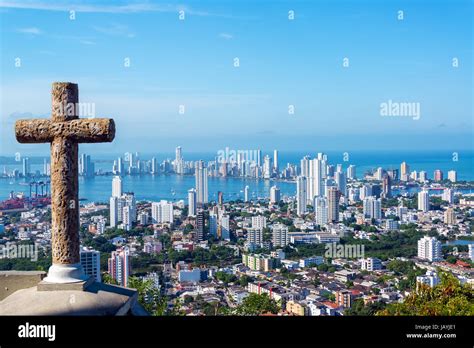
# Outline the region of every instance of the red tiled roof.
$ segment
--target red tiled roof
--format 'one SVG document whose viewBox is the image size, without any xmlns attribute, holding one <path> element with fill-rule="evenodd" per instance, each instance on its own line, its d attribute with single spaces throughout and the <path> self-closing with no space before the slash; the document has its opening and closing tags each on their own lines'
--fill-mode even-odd
<svg viewBox="0 0 474 348">
<path fill-rule="evenodd" d="M 330 307 L 334 309 L 338 308 L 339 306 L 335 303 L 327 301 L 323 302 L 322 302 L 325 306 Z"/>
<path fill-rule="evenodd" d="M 469 268 L 470 266 L 469 264 L 461 260 L 457 260 L 456 263 L 456 265 L 463 267 L 465 267 Z"/>
</svg>

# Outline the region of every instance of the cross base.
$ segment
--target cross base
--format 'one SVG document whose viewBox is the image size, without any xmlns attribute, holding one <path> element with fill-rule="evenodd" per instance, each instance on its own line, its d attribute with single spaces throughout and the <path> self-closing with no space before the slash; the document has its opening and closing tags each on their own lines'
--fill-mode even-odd
<svg viewBox="0 0 474 348">
<path fill-rule="evenodd" d="M 87 281 L 89 277 L 85 274 L 82 266 L 79 262 L 75 264 L 53 264 L 49 269 L 47 277 L 43 279 L 43 282 L 48 283 L 64 284 L 67 283 L 75 283 Z"/>
<path fill-rule="evenodd" d="M 90 277 L 88 280 L 71 283 L 53 283 L 47 282 L 43 280 L 37 284 L 37 291 L 56 291 L 69 290 L 84 291 L 95 281 L 93 277 Z"/>
</svg>

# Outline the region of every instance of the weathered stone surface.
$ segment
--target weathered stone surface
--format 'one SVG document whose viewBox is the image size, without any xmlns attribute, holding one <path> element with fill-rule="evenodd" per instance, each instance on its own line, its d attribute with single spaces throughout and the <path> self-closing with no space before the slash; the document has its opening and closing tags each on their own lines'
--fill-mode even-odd
<svg viewBox="0 0 474 348">
<path fill-rule="evenodd" d="M 46 272 L 42 271 L 0 271 L 0 301 L 12 294 L 16 291 L 21 289 L 28 288 L 34 286 L 39 282 L 46 276 Z"/>
<path fill-rule="evenodd" d="M 55 82 L 52 88 L 52 120 L 39 119 L 33 120 L 20 120 L 16 122 L 15 130 L 17 140 L 22 143 L 34 143 L 51 142 L 51 195 L 52 217 L 52 254 L 53 264 L 75 264 L 79 262 L 79 213 L 78 190 L 78 143 L 112 142 L 115 135 L 115 125 L 113 119 L 79 119 L 76 112 L 71 114 L 66 106 L 70 103 L 78 104 L 78 88 L 77 84 Z"/>
<path fill-rule="evenodd" d="M 112 119 L 98 118 L 92 119 L 79 119 L 62 122 L 55 122 L 47 119 L 25 120 L 20 120 L 16 121 L 15 129 L 17 140 L 22 143 L 38 143 L 51 142 L 56 138 L 60 137 L 69 139 L 76 142 L 81 143 L 111 142 L 114 138 L 115 134 L 115 125 Z"/>
</svg>

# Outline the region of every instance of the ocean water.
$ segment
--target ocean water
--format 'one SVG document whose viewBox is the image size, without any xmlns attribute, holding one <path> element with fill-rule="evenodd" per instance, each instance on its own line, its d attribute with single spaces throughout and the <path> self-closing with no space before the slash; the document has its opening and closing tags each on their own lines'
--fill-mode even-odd
<svg viewBox="0 0 474 348">
<path fill-rule="evenodd" d="M 329 164 L 342 163 L 345 170 L 350 163 L 357 166 L 357 177 L 362 177 L 364 172 L 381 167 L 385 169 L 399 168 L 401 162 L 406 161 L 410 166 L 410 170 L 425 171 L 431 179 L 435 169 L 442 169 L 446 178 L 448 170 L 456 170 L 458 174 L 458 180 L 474 180 L 474 151 L 461 151 L 453 158 L 453 152 L 399 152 L 358 151 L 349 153 L 348 161 L 344 161 L 344 152 L 327 152 Z M 123 190 L 134 192 L 138 200 L 172 200 L 187 199 L 187 191 L 195 186 L 194 176 L 164 175 L 145 175 L 141 176 L 123 176 Z M 210 177 L 208 182 L 209 200 L 216 200 L 218 191 L 222 191 L 226 200 L 242 199 L 244 187 L 248 184 L 252 198 L 268 197 L 270 188 L 276 182 L 262 179 L 224 178 L 214 178 Z M 80 178 L 80 198 L 88 201 L 107 202 L 110 196 L 112 176 L 96 176 L 92 178 Z M 0 178 L 0 200 L 6 199 L 11 191 L 29 193 L 29 188 L 25 183 L 25 179 Z M 288 163 L 299 164 L 300 159 L 306 154 L 314 157 L 315 153 L 307 152 L 280 152 L 279 157 L 279 165 L 281 169 Z M 92 159 L 95 163 L 96 170 L 110 171 L 114 159 L 120 155 L 96 155 L 92 154 Z M 183 153 L 185 160 L 212 160 L 216 157 L 216 153 Z M 278 182 L 282 195 L 294 195 L 296 190 L 295 183 Z M 167 158 L 173 159 L 175 154 L 140 154 L 140 159 L 145 160 L 155 156 L 159 162 Z M 15 168 L 21 170 L 21 164 L 3 158 L 4 164 L 0 164 L 0 171 L 4 166 L 8 172 Z M 42 158 L 31 158 L 31 171 L 42 170 Z M 263 151 L 262 156 L 267 154 L 272 158 L 272 153 Z"/>
</svg>

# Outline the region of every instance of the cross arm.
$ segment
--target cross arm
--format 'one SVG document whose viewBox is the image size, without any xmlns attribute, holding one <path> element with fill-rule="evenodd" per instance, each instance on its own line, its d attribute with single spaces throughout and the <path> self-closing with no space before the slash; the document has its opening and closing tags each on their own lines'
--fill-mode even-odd
<svg viewBox="0 0 474 348">
<path fill-rule="evenodd" d="M 112 142 L 115 136 L 115 124 L 113 119 L 101 118 L 95 118 L 93 119 L 77 119 L 66 122 L 68 127 L 66 131 L 68 138 L 79 143 L 89 143 Z"/>
<path fill-rule="evenodd" d="M 18 120 L 15 125 L 15 131 L 17 140 L 21 143 L 39 143 L 52 142 L 53 138 L 60 137 L 67 138 L 78 143 L 87 143 L 110 142 L 115 138 L 115 124 L 113 119 L 98 118 L 92 119 L 75 119 L 62 122 L 57 122 L 45 119 L 22 120 Z"/>
<path fill-rule="evenodd" d="M 21 143 L 42 143 L 51 142 L 54 137 L 50 130 L 52 122 L 47 119 L 34 119 L 32 120 L 20 120 L 16 121 L 15 125 L 15 129 L 16 139 Z"/>
</svg>

